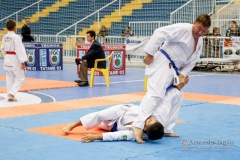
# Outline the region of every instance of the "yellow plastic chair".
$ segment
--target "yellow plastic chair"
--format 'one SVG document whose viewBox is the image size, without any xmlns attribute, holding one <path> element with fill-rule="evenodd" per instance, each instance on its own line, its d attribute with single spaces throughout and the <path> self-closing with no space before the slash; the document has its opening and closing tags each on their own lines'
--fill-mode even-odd
<svg viewBox="0 0 240 160">
<path fill-rule="evenodd" d="M 94 68 L 91 68 L 90 79 L 90 87 L 92 87 L 94 83 L 94 75 L 95 71 L 99 71 L 102 72 L 105 78 L 106 84 L 108 86 L 110 85 L 109 74 L 110 64 L 112 57 L 112 56 L 114 52 L 112 52 L 109 56 L 104 59 L 96 59 L 94 64 Z M 97 68 L 98 62 L 100 62 L 101 61 L 109 61 L 108 64 L 105 69 Z"/>
</svg>

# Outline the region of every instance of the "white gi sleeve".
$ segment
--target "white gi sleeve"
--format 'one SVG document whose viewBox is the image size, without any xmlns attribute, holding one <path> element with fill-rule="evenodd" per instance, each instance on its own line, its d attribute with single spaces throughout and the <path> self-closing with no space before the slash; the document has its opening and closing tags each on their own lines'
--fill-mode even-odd
<svg viewBox="0 0 240 160">
<path fill-rule="evenodd" d="M 186 29 L 181 26 L 185 24 L 174 24 L 172 25 L 171 25 L 163 27 L 156 29 L 150 39 L 146 45 L 144 49 L 147 53 L 153 56 L 164 42 L 169 41 L 178 41 L 178 39 L 182 38 L 183 34 L 185 34 L 185 31 L 182 29 Z"/>
<path fill-rule="evenodd" d="M 122 131 L 110 132 L 102 133 L 103 137 L 103 141 L 135 141 L 135 137 L 133 131 L 131 130 L 124 130 Z"/>
<path fill-rule="evenodd" d="M 20 36 L 16 35 L 16 37 L 14 39 L 15 47 L 15 51 L 18 58 L 21 64 L 22 63 L 26 61 L 28 61 L 25 48 L 22 42 L 22 40 Z"/>
<path fill-rule="evenodd" d="M 189 76 L 189 73 L 194 67 L 198 59 L 196 59 L 192 61 L 183 67 L 181 71 L 181 74 L 185 76 L 185 78 L 188 74 Z"/>
</svg>

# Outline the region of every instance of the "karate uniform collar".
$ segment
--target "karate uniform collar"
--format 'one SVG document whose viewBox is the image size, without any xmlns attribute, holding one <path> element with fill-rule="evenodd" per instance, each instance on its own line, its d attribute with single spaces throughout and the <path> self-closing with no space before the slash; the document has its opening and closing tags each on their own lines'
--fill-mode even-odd
<svg viewBox="0 0 240 160">
<path fill-rule="evenodd" d="M 15 34 L 15 32 L 13 31 L 8 31 L 8 34 Z"/>
</svg>

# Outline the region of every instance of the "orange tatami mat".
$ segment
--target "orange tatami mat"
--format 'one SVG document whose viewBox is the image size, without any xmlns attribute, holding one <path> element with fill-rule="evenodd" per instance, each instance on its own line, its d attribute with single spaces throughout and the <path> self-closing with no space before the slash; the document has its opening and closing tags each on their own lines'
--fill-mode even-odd
<svg viewBox="0 0 240 160">
<path fill-rule="evenodd" d="M 216 103 L 225 104 L 240 105 L 240 97 L 226 96 L 214 95 L 206 94 L 202 94 L 194 93 L 184 92 L 184 100 L 188 100 L 204 102 Z M 132 94 L 138 95 L 143 97 L 145 94 L 145 92 L 137 92 L 139 93 L 134 93 Z"/>
<path fill-rule="evenodd" d="M 96 107 L 111 105 L 141 101 L 145 92 L 137 92 L 139 93 L 124 94 L 109 96 L 98 97 L 81 99 L 77 100 L 73 100 L 57 102 L 44 103 L 40 104 L 29 105 L 13 107 L 8 107 L 0 108 L 0 118 L 6 118 L 22 116 L 41 114 L 53 112 L 65 111 L 70 110 L 85 108 Z M 228 104 L 239 105 L 240 103 L 240 98 L 238 97 L 224 96 L 210 95 L 206 94 L 184 93 L 184 99 L 187 100 L 206 102 L 218 103 L 223 104 Z"/>
<path fill-rule="evenodd" d="M 117 104 L 134 102 L 139 101 L 142 99 L 142 95 L 126 94 L 120 94 L 122 95 L 104 96 L 102 97 L 88 98 L 76 100 L 63 101 L 59 102 L 44 103 L 40 104 L 28 105 L 23 106 L 11 107 L 0 108 L 0 118 L 7 118 L 21 116 L 33 115 L 47 113 L 54 112 L 71 110 L 84 108 L 95 107 L 110 105 L 114 105 Z"/>
<path fill-rule="evenodd" d="M 61 125 L 49 126 L 39 128 L 35 128 L 29 129 L 26 131 L 50 135 L 52 136 L 56 136 L 73 140 L 78 141 L 86 134 L 96 134 L 105 132 L 107 132 L 99 128 L 95 128 L 88 130 L 86 130 L 83 126 L 77 127 L 70 132 L 70 133 L 66 135 L 62 132 L 62 128 L 69 124 L 59 124 Z"/>
<path fill-rule="evenodd" d="M 20 89 L 20 91 L 24 91 L 39 90 L 47 89 L 60 88 L 77 87 L 77 84 L 74 82 L 59 81 L 53 80 L 40 79 L 30 78 L 26 78 L 24 82 L 24 83 Z M 0 86 L 0 93 L 2 93 L 6 92 L 6 86 Z M 6 78 L 5 75 L 0 75 L 0 80 L 5 81 Z"/>
<path fill-rule="evenodd" d="M 79 140 L 86 134 L 96 134 L 105 132 L 107 131 L 100 129 L 102 128 L 95 128 L 88 130 L 87 130 L 82 126 L 77 127 L 75 128 L 69 133 L 67 135 L 62 132 L 62 128 L 70 124 L 58 124 L 60 125 L 48 126 L 37 128 L 31 128 L 26 131 L 33 132 L 55 136 L 69 139 L 77 141 L 81 141 Z M 179 124 L 183 123 L 185 121 L 181 120 L 177 120 L 176 122 Z"/>
<path fill-rule="evenodd" d="M 189 100 L 205 102 L 218 103 L 223 104 L 240 105 L 240 97 L 226 96 L 213 95 L 207 94 L 201 94 L 185 92 L 184 95 L 184 100 Z"/>
</svg>

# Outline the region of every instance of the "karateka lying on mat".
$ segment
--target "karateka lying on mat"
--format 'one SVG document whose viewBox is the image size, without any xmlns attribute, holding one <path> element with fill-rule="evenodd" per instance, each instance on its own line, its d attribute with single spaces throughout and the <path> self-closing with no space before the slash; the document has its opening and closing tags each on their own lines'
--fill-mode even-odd
<svg viewBox="0 0 240 160">
<path fill-rule="evenodd" d="M 95 127 L 99 127 L 110 132 L 103 133 L 99 134 L 87 134 L 80 140 L 83 142 L 91 142 L 95 140 L 112 141 L 117 141 L 126 140 L 135 141 L 134 134 L 131 127 L 141 108 L 137 105 L 131 104 L 119 104 L 121 105 L 116 105 L 98 112 L 91 113 L 85 116 L 81 117 L 79 121 L 65 127 L 61 130 L 66 134 L 67 134 L 75 128 L 75 127 L 82 126 L 86 129 L 91 129 Z M 173 127 L 175 126 L 180 107 L 182 103 L 183 98 L 181 88 L 177 87 L 173 87 L 166 92 L 165 98 L 163 102 L 152 114 L 145 122 L 144 132 L 147 136 L 149 140 L 155 140 L 160 139 L 164 136 L 171 137 L 179 137 L 177 134 L 173 133 Z M 185 85 L 189 80 L 189 76 L 185 80 Z"/>
</svg>

